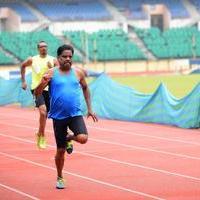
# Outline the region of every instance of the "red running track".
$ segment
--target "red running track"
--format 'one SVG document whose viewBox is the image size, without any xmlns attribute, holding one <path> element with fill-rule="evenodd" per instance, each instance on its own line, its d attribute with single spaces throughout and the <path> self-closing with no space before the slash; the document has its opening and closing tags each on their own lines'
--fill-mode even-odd
<svg viewBox="0 0 200 200">
<path fill-rule="evenodd" d="M 35 199 L 62 200 L 144 200 L 152 199 L 200 200 L 200 130 L 190 130 L 167 126 L 152 124 L 137 123 L 106 120 L 101 120 L 97 123 L 94 123 L 90 120 L 85 120 L 89 131 L 89 141 L 86 145 L 75 144 L 75 152 L 71 155 L 66 155 L 64 171 L 64 175 L 67 187 L 63 190 L 59 190 L 55 189 L 56 177 L 56 171 L 54 163 L 55 145 L 51 120 L 47 122 L 46 134 L 48 139 L 48 147 L 45 151 L 36 149 L 34 134 L 37 127 L 38 114 L 36 110 L 20 108 L 15 106 L 0 107 L 0 199 L 7 200 Z"/>
</svg>

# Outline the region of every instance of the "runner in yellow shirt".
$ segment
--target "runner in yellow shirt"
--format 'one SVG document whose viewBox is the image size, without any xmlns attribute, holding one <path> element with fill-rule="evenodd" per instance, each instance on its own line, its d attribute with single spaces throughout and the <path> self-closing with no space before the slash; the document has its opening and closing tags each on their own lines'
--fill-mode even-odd
<svg viewBox="0 0 200 200">
<path fill-rule="evenodd" d="M 33 95 L 34 93 L 35 88 L 39 85 L 44 74 L 45 73 L 51 68 L 58 65 L 58 64 L 57 60 L 53 57 L 48 55 L 47 52 L 47 43 L 44 41 L 40 41 L 37 45 L 38 50 L 39 54 L 35 56 L 31 57 L 30 57 L 23 62 L 21 66 L 21 73 L 22 87 L 25 91 L 27 88 L 27 84 L 25 78 L 26 67 L 31 66 L 32 70 L 32 78 L 31 89 Z M 49 103 L 49 98 L 48 87 L 47 89 L 46 87 L 41 96 L 35 97 L 34 96 L 37 109 L 38 107 L 39 113 L 39 126 L 37 134 L 36 132 L 37 144 L 38 148 L 46 148 L 45 130 L 47 115 L 48 110 L 49 112 L 49 107 L 50 101 Z"/>
</svg>

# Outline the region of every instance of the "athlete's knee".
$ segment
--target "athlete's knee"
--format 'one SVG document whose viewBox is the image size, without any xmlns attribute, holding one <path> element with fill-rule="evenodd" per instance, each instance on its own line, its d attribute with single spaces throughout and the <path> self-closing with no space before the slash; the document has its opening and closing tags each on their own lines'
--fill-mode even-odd
<svg viewBox="0 0 200 200">
<path fill-rule="evenodd" d="M 46 117 L 47 113 L 46 106 L 40 106 L 39 108 L 39 112 L 42 117 Z"/>
<path fill-rule="evenodd" d="M 47 114 L 46 111 L 41 111 L 40 113 L 41 117 L 46 117 Z"/>
<path fill-rule="evenodd" d="M 65 153 L 65 149 L 63 148 L 58 148 L 56 154 L 56 156 L 54 157 L 59 158 L 63 158 Z"/>
<path fill-rule="evenodd" d="M 88 139 L 88 135 L 84 134 L 79 134 L 76 139 L 78 140 L 76 141 L 82 144 L 85 144 L 86 143 Z"/>
</svg>

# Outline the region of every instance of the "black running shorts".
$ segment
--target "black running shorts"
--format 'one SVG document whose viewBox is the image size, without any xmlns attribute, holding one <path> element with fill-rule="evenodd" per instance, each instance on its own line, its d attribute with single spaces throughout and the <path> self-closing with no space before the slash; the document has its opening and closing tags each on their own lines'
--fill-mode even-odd
<svg viewBox="0 0 200 200">
<path fill-rule="evenodd" d="M 53 119 L 53 123 L 55 139 L 56 139 L 57 148 L 65 148 L 66 146 L 66 137 L 68 128 L 73 132 L 75 136 L 79 135 L 80 134 L 88 134 L 86 126 L 84 120 L 82 116 L 74 116 L 76 117 L 72 117 L 65 119 L 59 120 Z"/>
<path fill-rule="evenodd" d="M 35 103 L 36 107 L 38 107 L 42 105 L 46 105 L 47 111 L 48 112 L 50 108 L 50 101 L 49 92 L 45 90 L 42 92 L 42 94 L 36 97 L 35 98 L 34 91 L 35 90 L 31 90 L 32 93 L 35 99 Z"/>
</svg>

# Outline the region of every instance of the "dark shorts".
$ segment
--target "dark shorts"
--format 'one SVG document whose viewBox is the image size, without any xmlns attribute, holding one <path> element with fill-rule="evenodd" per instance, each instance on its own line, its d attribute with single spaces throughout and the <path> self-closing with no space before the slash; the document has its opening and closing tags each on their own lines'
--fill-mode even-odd
<svg viewBox="0 0 200 200">
<path fill-rule="evenodd" d="M 49 92 L 44 90 L 42 93 L 42 95 L 40 95 L 37 97 L 35 97 L 34 92 L 34 90 L 31 90 L 32 93 L 34 97 L 35 101 L 36 108 L 37 107 L 38 107 L 42 105 L 46 105 L 47 111 L 48 112 L 50 107 L 50 103 Z"/>
<path fill-rule="evenodd" d="M 73 132 L 75 136 L 76 136 L 80 134 L 88 134 L 86 126 L 84 120 L 82 116 L 74 116 L 76 117 L 72 117 L 65 119 L 61 120 L 57 120 L 53 119 L 53 125 L 55 138 L 56 140 L 57 148 L 65 148 L 66 146 L 66 137 L 68 128 Z"/>
</svg>

